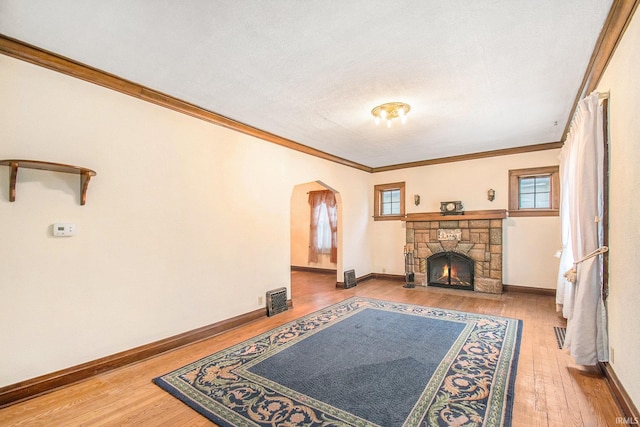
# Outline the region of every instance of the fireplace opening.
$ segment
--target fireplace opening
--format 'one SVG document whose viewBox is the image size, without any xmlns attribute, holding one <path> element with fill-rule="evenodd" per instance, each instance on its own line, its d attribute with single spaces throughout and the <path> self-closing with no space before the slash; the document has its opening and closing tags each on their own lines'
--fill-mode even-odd
<svg viewBox="0 0 640 427">
<path fill-rule="evenodd" d="M 474 290 L 474 261 L 465 255 L 454 252 L 442 252 L 433 255 L 427 258 L 427 267 L 428 277 L 427 284 L 430 286 L 444 287 L 467 290 Z"/>
</svg>

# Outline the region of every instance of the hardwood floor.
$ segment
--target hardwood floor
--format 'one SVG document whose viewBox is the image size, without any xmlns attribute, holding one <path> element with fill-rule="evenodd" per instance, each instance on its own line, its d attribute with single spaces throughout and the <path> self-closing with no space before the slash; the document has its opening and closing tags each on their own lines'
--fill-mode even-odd
<svg viewBox="0 0 640 427">
<path fill-rule="evenodd" d="M 516 380 L 513 426 L 619 426 L 615 419 L 622 416 L 612 397 L 605 380 L 596 368 L 587 368 L 574 364 L 570 356 L 558 349 L 552 326 L 564 326 L 563 320 L 555 313 L 554 298 L 549 296 L 512 292 L 496 295 L 423 287 L 407 289 L 398 281 L 371 279 L 347 290 L 335 288 L 335 275 L 292 271 L 292 290 L 293 308 L 275 316 L 258 320 L 225 333 L 55 391 L 46 395 L 0 409 L 0 426 L 77 426 L 81 425 L 104 426 L 209 426 L 213 424 L 153 384 L 150 379 L 299 317 L 355 295 L 436 307 L 517 318 L 524 320 L 521 349 Z"/>
</svg>

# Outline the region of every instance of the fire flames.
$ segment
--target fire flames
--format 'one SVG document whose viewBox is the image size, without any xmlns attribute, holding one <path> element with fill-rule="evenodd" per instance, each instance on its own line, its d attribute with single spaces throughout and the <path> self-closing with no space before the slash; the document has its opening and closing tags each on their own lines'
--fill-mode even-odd
<svg viewBox="0 0 640 427">
<path fill-rule="evenodd" d="M 459 281 L 459 280 L 455 266 L 450 266 L 446 263 L 443 267 L 441 276 L 438 279 L 438 281 L 443 280 L 448 281 L 449 279 L 449 272 L 451 272 L 450 276 L 452 283 L 455 279 L 455 281 Z"/>
<path fill-rule="evenodd" d="M 470 284 L 470 282 L 463 279 L 458 276 L 458 273 L 455 265 L 445 264 L 442 269 L 442 272 L 440 276 L 436 281 L 442 283 L 447 283 L 451 285 L 461 285 L 465 286 Z"/>
</svg>

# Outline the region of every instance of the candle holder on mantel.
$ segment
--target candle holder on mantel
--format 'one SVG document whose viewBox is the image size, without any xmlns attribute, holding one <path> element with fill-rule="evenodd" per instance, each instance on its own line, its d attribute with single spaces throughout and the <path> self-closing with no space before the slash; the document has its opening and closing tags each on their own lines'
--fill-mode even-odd
<svg viewBox="0 0 640 427">
<path fill-rule="evenodd" d="M 405 263 L 405 275 L 406 281 L 403 287 L 408 288 L 415 288 L 414 258 L 413 251 L 408 251 L 406 246 L 404 251 Z"/>
</svg>

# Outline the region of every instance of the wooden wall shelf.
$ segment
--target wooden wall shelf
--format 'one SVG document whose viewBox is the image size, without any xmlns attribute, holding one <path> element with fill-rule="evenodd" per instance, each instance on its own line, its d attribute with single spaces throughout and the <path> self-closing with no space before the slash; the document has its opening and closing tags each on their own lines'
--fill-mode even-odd
<svg viewBox="0 0 640 427">
<path fill-rule="evenodd" d="M 76 174 L 80 175 L 80 201 L 81 205 L 85 205 L 86 201 L 86 195 L 89 182 L 91 178 L 96 175 L 96 172 L 87 168 L 64 164 L 50 162 L 31 160 L 19 160 L 12 159 L 8 160 L 0 160 L 0 165 L 10 166 L 11 170 L 10 172 L 9 195 L 10 202 L 14 202 L 16 197 L 16 189 L 17 173 L 19 168 L 23 168 L 43 170 L 57 172 Z"/>
<path fill-rule="evenodd" d="M 508 217 L 507 211 L 499 209 L 500 210 L 487 210 L 465 211 L 463 215 L 443 215 L 439 212 L 411 213 L 406 215 L 403 221 L 413 222 L 414 221 L 445 221 L 449 220 L 453 221 L 476 220 L 499 219 L 504 219 Z"/>
</svg>

